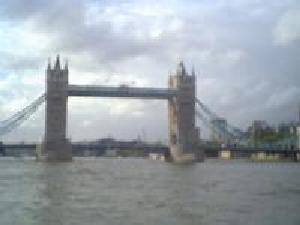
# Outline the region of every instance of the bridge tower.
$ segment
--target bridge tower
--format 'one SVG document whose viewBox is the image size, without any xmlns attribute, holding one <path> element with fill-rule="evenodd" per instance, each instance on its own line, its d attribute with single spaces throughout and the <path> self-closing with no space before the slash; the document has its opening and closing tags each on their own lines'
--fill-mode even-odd
<svg viewBox="0 0 300 225">
<path fill-rule="evenodd" d="M 46 73 L 46 108 L 45 131 L 45 135 L 44 142 L 42 146 L 42 156 L 44 155 L 47 161 L 72 161 L 72 150 L 70 142 L 66 138 L 67 111 L 68 89 L 68 63 L 65 64 L 64 68 L 61 68 L 60 59 L 57 55 L 56 61 L 53 68 L 51 68 L 51 64 L 49 61 Z"/>
<path fill-rule="evenodd" d="M 175 75 L 170 75 L 169 80 L 169 88 L 177 89 L 177 95 L 169 100 L 168 104 L 169 112 L 169 142 L 170 152 L 172 160 L 179 162 L 185 162 L 194 161 L 199 159 L 200 154 L 197 153 L 197 149 L 199 136 L 199 131 L 195 125 L 195 109 L 196 79 L 194 69 L 191 75 L 188 74 L 183 63 L 184 62 L 180 62 Z"/>
</svg>

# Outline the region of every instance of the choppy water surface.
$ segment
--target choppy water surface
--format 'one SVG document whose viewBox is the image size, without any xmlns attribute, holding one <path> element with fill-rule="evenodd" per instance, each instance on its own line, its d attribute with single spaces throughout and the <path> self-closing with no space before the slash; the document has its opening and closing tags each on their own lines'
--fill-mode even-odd
<svg viewBox="0 0 300 225">
<path fill-rule="evenodd" d="M 211 160 L 193 165 L 177 165 L 140 159 L 77 159 L 72 163 L 64 163 L 54 164 L 38 163 L 29 159 L 24 160 L 10 159 L 0 159 L 0 224 L 6 225 L 15 224 L 48 224 L 102 224 L 109 225 L 144 224 L 148 225 L 167 224 L 173 225 L 194 224 L 268 224 L 276 225 L 300 224 L 300 163 L 256 163 L 237 161 L 226 161 Z"/>
</svg>

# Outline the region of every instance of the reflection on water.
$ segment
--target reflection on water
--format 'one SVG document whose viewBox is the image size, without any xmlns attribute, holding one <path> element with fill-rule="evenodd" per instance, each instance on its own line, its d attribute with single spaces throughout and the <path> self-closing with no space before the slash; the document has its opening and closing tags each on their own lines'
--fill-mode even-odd
<svg viewBox="0 0 300 225">
<path fill-rule="evenodd" d="M 72 163 L 38 163 L 30 159 L 6 159 L 0 159 L 0 224 L 56 224 L 154 224 L 273 224 L 300 224 L 299 206 L 300 202 L 300 164 L 294 163 L 254 163 L 239 161 L 233 161 L 227 162 L 215 160 L 209 160 L 203 163 L 191 165 L 177 165 L 141 159 L 77 159 Z"/>
</svg>

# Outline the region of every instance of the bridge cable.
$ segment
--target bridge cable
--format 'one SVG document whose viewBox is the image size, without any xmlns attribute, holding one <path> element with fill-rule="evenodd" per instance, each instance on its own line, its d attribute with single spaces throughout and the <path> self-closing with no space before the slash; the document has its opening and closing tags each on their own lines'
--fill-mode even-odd
<svg viewBox="0 0 300 225">
<path fill-rule="evenodd" d="M 40 105 L 44 102 L 46 98 L 46 94 L 43 94 L 35 100 L 29 105 L 27 106 L 23 109 L 13 115 L 9 118 L 3 121 L 0 121 L 0 136 L 2 136 L 8 133 L 16 128 L 29 118 L 33 114 L 37 111 Z"/>
<path fill-rule="evenodd" d="M 225 127 L 221 127 L 215 124 L 212 124 L 211 122 L 210 126 L 216 126 L 216 129 L 230 136 L 230 138 L 236 139 L 240 139 L 244 136 L 244 132 L 238 128 L 231 125 L 227 122 L 227 130 Z M 211 110 L 202 102 L 198 99 L 196 97 L 196 102 L 197 104 L 204 113 L 209 117 L 210 121 L 212 121 L 216 119 L 220 119 L 221 117 L 219 116 Z"/>
</svg>

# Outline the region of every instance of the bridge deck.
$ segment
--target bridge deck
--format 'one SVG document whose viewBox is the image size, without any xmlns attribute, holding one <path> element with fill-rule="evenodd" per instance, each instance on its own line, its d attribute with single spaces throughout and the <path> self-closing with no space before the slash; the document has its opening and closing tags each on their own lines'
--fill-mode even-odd
<svg viewBox="0 0 300 225">
<path fill-rule="evenodd" d="M 121 86 L 117 87 L 111 86 L 105 86 L 85 85 L 69 85 L 68 90 L 68 94 L 69 96 L 88 97 L 121 97 L 134 98 L 157 99 L 168 99 L 176 95 L 176 89 L 160 88 L 149 88 L 133 87 Z"/>
</svg>

